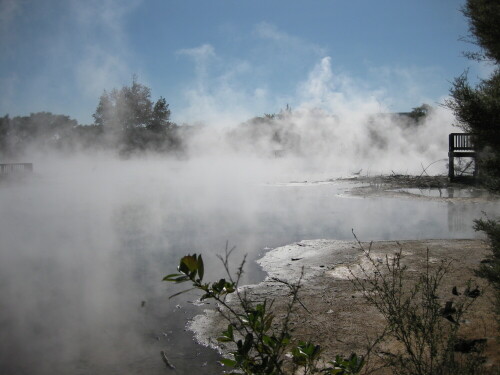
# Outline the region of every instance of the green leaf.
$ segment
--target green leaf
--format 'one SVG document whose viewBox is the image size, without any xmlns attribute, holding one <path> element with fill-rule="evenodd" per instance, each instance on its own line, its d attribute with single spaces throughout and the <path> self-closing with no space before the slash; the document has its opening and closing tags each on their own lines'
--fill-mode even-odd
<svg viewBox="0 0 500 375">
<path fill-rule="evenodd" d="M 229 338 L 224 336 L 219 336 L 221 337 L 217 337 L 217 341 L 222 342 L 230 342 L 233 340 Z"/>
<path fill-rule="evenodd" d="M 190 255 L 184 256 L 181 260 L 181 264 L 183 264 L 188 268 L 189 272 L 193 272 L 197 270 L 198 268 L 198 263 L 197 259 L 196 254 L 192 254 L 194 255 Z"/>
<path fill-rule="evenodd" d="M 228 328 L 226 332 L 227 333 L 227 337 L 232 338 L 230 339 L 234 339 L 233 329 L 233 325 L 229 323 Z"/>
<path fill-rule="evenodd" d="M 172 278 L 176 277 L 183 276 L 185 275 L 180 273 L 176 273 L 174 274 L 170 274 L 166 276 L 161 280 L 164 281 L 176 281 Z"/>
<path fill-rule="evenodd" d="M 178 270 L 184 274 L 187 275 L 189 274 L 189 268 L 181 261 L 178 267 Z"/>
<path fill-rule="evenodd" d="M 173 281 L 177 283 L 181 283 L 187 281 L 189 281 L 190 280 L 188 276 L 180 276 L 176 278 L 172 278 L 172 279 L 168 281 Z"/>
<path fill-rule="evenodd" d="M 230 367 L 234 367 L 237 363 L 236 361 L 229 359 L 225 358 L 221 360 L 220 359 L 220 363 L 223 365 Z"/>
<path fill-rule="evenodd" d="M 266 345 L 272 348 L 274 348 L 276 341 L 275 339 L 267 335 L 263 335 L 262 338 L 262 342 Z"/>
<path fill-rule="evenodd" d="M 274 315 L 272 314 L 268 314 L 264 321 L 264 330 L 267 332 L 271 327 L 272 323 L 274 319 Z"/>
<path fill-rule="evenodd" d="M 248 333 L 245 338 L 245 341 L 241 350 L 245 354 L 247 354 L 250 350 L 252 346 L 253 342 L 253 335 L 252 333 Z"/>
<path fill-rule="evenodd" d="M 235 291 L 234 284 L 232 283 L 227 282 L 225 285 L 224 290 L 225 293 L 229 294 L 234 292 Z"/>
<path fill-rule="evenodd" d="M 204 294 L 204 295 L 200 297 L 200 301 L 204 301 L 204 300 L 209 298 L 213 298 L 213 296 L 209 293 L 208 293 Z"/>
<path fill-rule="evenodd" d="M 200 281 L 203 279 L 204 273 L 204 265 L 203 260 L 201 254 L 198 257 L 197 261 L 197 265 L 198 273 Z"/>
</svg>

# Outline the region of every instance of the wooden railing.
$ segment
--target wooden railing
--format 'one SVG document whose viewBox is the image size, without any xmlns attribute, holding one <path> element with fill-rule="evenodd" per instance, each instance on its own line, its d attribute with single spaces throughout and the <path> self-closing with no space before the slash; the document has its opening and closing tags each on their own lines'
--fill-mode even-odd
<svg viewBox="0 0 500 375">
<path fill-rule="evenodd" d="M 0 175 L 8 174 L 11 173 L 28 172 L 32 172 L 33 170 L 33 163 L 0 163 Z"/>
<path fill-rule="evenodd" d="M 472 141 L 473 134 L 467 133 L 451 133 L 449 136 L 449 152 L 460 151 L 465 151 L 476 152 Z"/>
<path fill-rule="evenodd" d="M 474 158 L 474 170 L 473 175 L 477 176 L 476 150 L 473 143 L 473 134 L 469 133 L 450 133 L 449 136 L 449 150 L 448 154 L 449 158 L 449 176 L 450 180 L 455 179 L 454 157 L 469 157 Z"/>
</svg>

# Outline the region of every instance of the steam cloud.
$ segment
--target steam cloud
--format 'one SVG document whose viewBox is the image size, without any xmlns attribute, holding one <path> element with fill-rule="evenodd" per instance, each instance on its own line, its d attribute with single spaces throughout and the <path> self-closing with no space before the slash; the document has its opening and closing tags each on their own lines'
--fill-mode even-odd
<svg viewBox="0 0 500 375">
<path fill-rule="evenodd" d="M 317 172 L 324 177 L 338 177 L 361 169 L 367 173 L 416 173 L 422 171 L 422 167 L 441 160 L 430 168 L 431 173 L 444 173 L 448 134 L 453 131 L 453 116 L 448 110 L 439 106 L 435 107 L 417 124 L 408 117 L 392 113 L 384 103 L 381 90 L 371 92 L 359 87 L 347 76 L 337 76 L 332 71 L 330 57 L 324 57 L 310 73 L 308 79 L 299 85 L 297 91 L 296 108 L 272 119 L 272 126 L 258 126 L 250 121 L 245 131 L 234 131 L 235 125 L 247 116 L 249 111 L 232 105 L 234 99 L 240 103 L 253 103 L 256 99 L 237 92 L 225 85 L 223 91 L 213 94 L 205 91 L 204 85 L 198 84 L 198 90 L 189 90 L 192 103 L 184 113 L 189 117 L 196 114 L 191 109 L 196 108 L 207 116 L 202 119 L 205 125 L 188 141 L 190 157 L 232 154 L 232 155 L 271 156 L 277 151 L 282 155 L 291 157 L 294 167 L 283 165 L 288 170 L 303 166 L 301 173 Z M 274 133 L 288 134 L 288 139 L 273 139 Z M 286 148 L 293 150 L 287 154 Z"/>
</svg>

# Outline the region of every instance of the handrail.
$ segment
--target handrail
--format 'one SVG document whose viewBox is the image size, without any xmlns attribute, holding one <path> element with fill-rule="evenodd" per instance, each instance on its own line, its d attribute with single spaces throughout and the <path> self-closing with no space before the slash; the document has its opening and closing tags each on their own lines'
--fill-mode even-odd
<svg viewBox="0 0 500 375">
<path fill-rule="evenodd" d="M 451 133 L 449 136 L 449 151 L 453 151 L 457 150 L 464 151 L 475 151 L 475 146 L 474 146 L 472 138 L 475 135 L 471 133 Z"/>
</svg>

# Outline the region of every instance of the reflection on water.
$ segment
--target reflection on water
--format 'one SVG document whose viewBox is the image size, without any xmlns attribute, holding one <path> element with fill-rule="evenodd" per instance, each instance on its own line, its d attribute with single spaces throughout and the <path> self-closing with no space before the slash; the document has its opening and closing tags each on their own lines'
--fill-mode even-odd
<svg viewBox="0 0 500 375">
<path fill-rule="evenodd" d="M 462 204 L 458 204 L 454 202 L 447 202 L 448 212 L 448 231 L 451 233 L 462 233 L 470 231 L 470 230 L 473 225 L 473 223 L 467 211 L 469 210 L 468 205 Z M 474 218 L 481 218 L 478 216 Z"/>
<path fill-rule="evenodd" d="M 217 354 L 194 344 L 190 333 L 183 330 L 186 322 L 206 306 L 195 306 L 196 295 L 189 293 L 171 300 L 166 297 L 179 290 L 160 281 L 165 274 L 175 271 L 178 259 L 186 253 L 202 252 L 206 261 L 207 279 L 213 279 L 220 275 L 216 255 L 222 252 L 227 241 L 238 248 L 235 265 L 246 252 L 248 259 L 244 283 L 256 282 L 264 276 L 253 261 L 267 249 L 306 239 L 327 238 L 351 240 L 353 228 L 361 240 L 423 239 L 428 238 L 471 238 L 477 235 L 472 228 L 472 220 L 485 211 L 494 215 L 500 212 L 498 202 L 450 202 L 387 198 L 352 199 L 341 197 L 352 185 L 345 184 L 265 184 L 261 181 L 252 182 L 225 172 L 213 175 L 198 169 L 194 174 L 161 164 L 148 171 L 138 164 L 135 168 L 128 165 L 112 175 L 106 167 L 94 167 L 73 176 L 48 174 L 23 185 L 0 186 L 0 294 L 1 301 L 0 320 L 0 372 L 22 374 L 164 374 L 167 370 L 159 355 L 163 349 L 179 373 L 220 373 L 221 369 L 214 365 Z"/>
<path fill-rule="evenodd" d="M 487 198 L 491 196 L 488 192 L 475 188 L 463 188 L 449 187 L 447 188 L 402 188 L 390 190 L 388 191 L 401 192 L 421 196 L 427 197 L 440 198 Z"/>
</svg>

